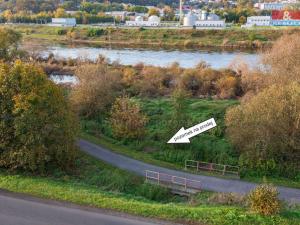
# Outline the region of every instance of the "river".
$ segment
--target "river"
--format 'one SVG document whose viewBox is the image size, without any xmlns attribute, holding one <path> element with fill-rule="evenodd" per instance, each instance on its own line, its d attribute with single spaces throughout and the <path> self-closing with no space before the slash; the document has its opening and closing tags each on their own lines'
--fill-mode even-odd
<svg viewBox="0 0 300 225">
<path fill-rule="evenodd" d="M 110 62 L 117 61 L 121 64 L 126 65 L 135 65 L 139 63 L 143 63 L 149 65 L 165 67 L 170 65 L 175 62 L 179 63 L 181 67 L 186 68 L 195 67 L 199 62 L 203 61 L 209 64 L 213 68 L 217 69 L 221 68 L 225 68 L 231 65 L 235 60 L 242 60 L 250 65 L 253 65 L 257 64 L 259 56 L 257 52 L 245 52 L 235 51 L 231 52 L 227 51 L 191 50 L 160 50 L 130 49 L 126 48 L 120 49 L 97 47 L 89 47 L 81 46 L 77 47 L 63 46 L 51 46 L 42 52 L 42 56 L 46 56 L 50 53 L 52 53 L 59 58 L 76 58 L 80 57 L 95 60 L 100 54 L 110 60 Z"/>
</svg>

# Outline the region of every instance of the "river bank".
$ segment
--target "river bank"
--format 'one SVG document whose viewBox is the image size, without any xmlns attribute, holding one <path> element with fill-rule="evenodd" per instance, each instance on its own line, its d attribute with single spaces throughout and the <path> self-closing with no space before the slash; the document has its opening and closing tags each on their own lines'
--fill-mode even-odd
<svg viewBox="0 0 300 225">
<path fill-rule="evenodd" d="M 29 42 L 42 42 L 83 44 L 93 44 L 124 47 L 138 48 L 161 48 L 172 49 L 185 48 L 200 49 L 204 48 L 231 49 L 244 49 L 253 50 L 269 48 L 275 40 L 285 34 L 300 33 L 300 28 L 264 29 L 249 29 L 233 28 L 221 30 L 205 30 L 183 29 L 161 29 L 139 28 L 104 28 L 88 26 L 80 26 L 75 28 L 55 27 L 36 25 L 9 25 L 9 27 L 22 33 L 24 41 Z"/>
<path fill-rule="evenodd" d="M 177 62 L 181 68 L 195 68 L 200 62 L 205 63 L 215 69 L 228 68 L 235 62 L 240 61 L 246 62 L 250 65 L 255 65 L 258 63 L 259 55 L 257 52 L 232 51 L 198 50 L 166 50 L 162 49 L 156 50 L 152 49 L 132 48 L 119 48 L 115 47 L 111 48 L 107 47 L 92 47 L 88 45 L 48 45 L 45 50 L 38 51 L 42 57 L 46 59 L 49 55 L 53 55 L 59 59 L 75 59 L 79 57 L 95 61 L 101 56 L 105 57 L 110 62 L 117 62 L 122 65 L 135 65 L 142 63 L 145 65 L 149 65 L 159 67 L 168 67 Z M 27 47 L 27 52 L 31 49 L 37 49 L 33 46 Z"/>
</svg>

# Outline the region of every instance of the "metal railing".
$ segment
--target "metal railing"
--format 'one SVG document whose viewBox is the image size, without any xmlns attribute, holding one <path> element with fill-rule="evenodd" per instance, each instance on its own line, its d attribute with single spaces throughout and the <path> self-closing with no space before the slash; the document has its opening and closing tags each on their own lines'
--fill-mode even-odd
<svg viewBox="0 0 300 225">
<path fill-rule="evenodd" d="M 157 183 L 159 185 L 170 184 L 170 185 L 183 187 L 186 192 L 187 190 L 188 189 L 201 190 L 201 182 L 199 181 L 188 179 L 184 177 L 175 176 L 164 173 L 162 173 L 154 171 L 147 170 L 145 171 L 146 175 L 146 181 L 153 181 Z"/>
<path fill-rule="evenodd" d="M 239 168 L 238 166 L 227 165 L 221 164 L 211 163 L 199 161 L 191 160 L 186 160 L 185 163 L 185 169 L 192 168 L 196 169 L 198 171 L 202 170 L 205 171 L 214 172 L 218 173 L 222 175 L 233 175 L 239 177 L 240 177 Z"/>
</svg>

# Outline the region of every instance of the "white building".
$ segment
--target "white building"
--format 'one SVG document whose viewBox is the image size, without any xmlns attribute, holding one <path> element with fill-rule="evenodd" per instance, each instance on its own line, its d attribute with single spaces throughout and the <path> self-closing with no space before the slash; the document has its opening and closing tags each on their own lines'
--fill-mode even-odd
<svg viewBox="0 0 300 225">
<path fill-rule="evenodd" d="M 183 26 L 188 27 L 193 27 L 198 19 L 198 17 L 194 14 L 190 13 L 186 15 L 183 20 Z"/>
<path fill-rule="evenodd" d="M 202 11 L 201 14 L 196 15 L 191 13 L 187 14 L 184 19 L 183 24 L 183 26 L 188 27 L 194 27 L 204 29 L 220 29 L 225 28 L 226 24 L 225 25 L 225 20 L 221 20 L 216 14 L 210 13 L 205 12 L 207 11 Z"/>
<path fill-rule="evenodd" d="M 160 18 L 158 16 L 152 15 L 154 16 L 150 16 L 147 21 L 144 21 L 143 17 L 139 16 L 136 17 L 134 21 L 126 21 L 126 26 L 143 27 L 155 27 L 160 26 Z"/>
<path fill-rule="evenodd" d="M 271 24 L 271 17 L 269 16 L 250 16 L 252 17 L 247 17 L 247 23 L 241 27 L 245 27 L 260 26 L 270 26 Z"/>
<path fill-rule="evenodd" d="M 106 12 L 105 15 L 111 16 L 115 18 L 120 19 L 122 21 L 124 21 L 127 15 L 127 12 L 125 11 L 113 11 L 111 12 Z"/>
<path fill-rule="evenodd" d="M 209 29 L 221 29 L 225 28 L 226 24 L 225 25 L 225 20 L 197 20 L 195 24 L 196 28 Z"/>
<path fill-rule="evenodd" d="M 76 19 L 74 18 L 52 18 L 52 23 L 48 25 L 53 26 L 65 26 L 72 27 L 76 26 Z"/>
<path fill-rule="evenodd" d="M 291 1 L 274 2 L 264 3 L 257 3 L 253 6 L 261 10 L 282 10 L 286 7 L 290 5 L 292 5 L 296 3 L 296 2 L 291 0 Z"/>
</svg>

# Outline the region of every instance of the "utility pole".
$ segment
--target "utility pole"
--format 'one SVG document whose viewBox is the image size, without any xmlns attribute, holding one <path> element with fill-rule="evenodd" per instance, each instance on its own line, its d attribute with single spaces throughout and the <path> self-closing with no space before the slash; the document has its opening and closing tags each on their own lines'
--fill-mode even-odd
<svg viewBox="0 0 300 225">
<path fill-rule="evenodd" d="M 182 18 L 183 20 L 182 16 L 183 18 L 182 11 L 182 1 L 184 0 L 180 0 L 179 7 L 179 18 L 180 16 L 179 20 L 180 26 L 182 23 Z"/>
</svg>

